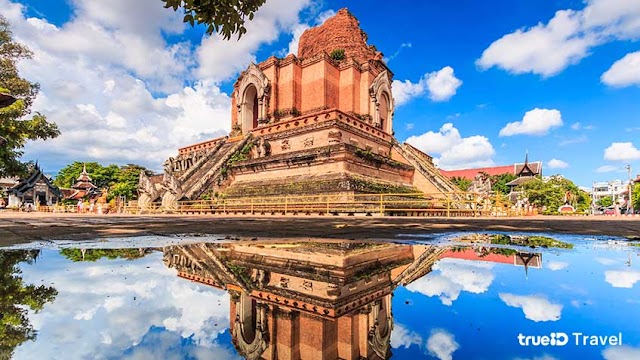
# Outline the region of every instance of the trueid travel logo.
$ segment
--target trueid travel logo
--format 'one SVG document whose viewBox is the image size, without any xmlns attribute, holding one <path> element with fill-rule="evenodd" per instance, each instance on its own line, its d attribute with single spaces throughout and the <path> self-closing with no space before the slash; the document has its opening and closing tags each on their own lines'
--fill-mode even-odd
<svg viewBox="0 0 640 360">
<path fill-rule="evenodd" d="M 622 345 L 622 333 L 618 333 L 617 335 L 607 335 L 603 336 L 597 335 L 590 335 L 579 332 L 575 332 L 568 334 L 564 332 L 553 332 L 548 335 L 526 335 L 519 333 L 517 337 L 518 341 L 521 346 L 565 346 L 569 344 L 572 344 L 576 346 L 618 346 Z"/>
</svg>

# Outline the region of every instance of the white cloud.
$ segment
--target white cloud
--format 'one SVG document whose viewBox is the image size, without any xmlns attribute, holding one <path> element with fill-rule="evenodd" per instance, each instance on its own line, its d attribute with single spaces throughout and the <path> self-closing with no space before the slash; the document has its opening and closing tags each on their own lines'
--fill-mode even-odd
<svg viewBox="0 0 640 360">
<path fill-rule="evenodd" d="M 390 343 L 392 348 L 397 348 L 401 347 L 408 348 L 414 345 L 421 346 L 423 340 L 421 336 L 417 333 L 408 329 L 403 324 L 395 323 L 393 328 Z"/>
<path fill-rule="evenodd" d="M 621 170 L 618 167 L 610 165 L 605 165 L 598 167 L 595 171 L 599 173 L 616 172 Z"/>
<path fill-rule="evenodd" d="M 633 288 L 636 282 L 640 281 L 640 271 L 626 270 L 621 270 L 617 271 L 613 270 L 611 271 L 605 271 L 605 281 L 610 284 L 614 287 L 619 288 Z"/>
<path fill-rule="evenodd" d="M 0 0 L 0 8 L 11 24 L 16 40 L 28 46 L 34 53 L 33 59 L 19 62 L 22 77 L 40 82 L 41 91 L 32 109 L 44 113 L 49 120 L 58 124 L 63 135 L 53 140 L 30 142 L 25 149 L 25 160 L 37 160 L 52 172 L 74 160 L 121 164 L 136 163 L 158 170 L 163 160 L 176 153 L 177 148 L 223 135 L 230 130 L 231 98 L 221 90 L 219 80 L 229 79 L 255 59 L 253 53 L 263 44 L 275 40 L 282 31 L 289 31 L 298 20 L 298 11 L 309 4 L 308 0 L 289 2 L 278 1 L 268 2 L 248 25 L 249 32 L 239 41 L 220 41 L 216 36 L 203 38 L 201 44 L 182 43 L 168 44 L 165 34 L 181 34 L 185 28 L 180 14 L 160 6 L 153 0 L 136 1 L 134 5 L 124 0 L 105 2 L 78 0 L 70 3 L 74 14 L 67 23 L 57 26 L 42 18 L 27 17 L 25 6 L 6 0 Z"/>
<path fill-rule="evenodd" d="M 447 306 L 451 306 L 458 297 L 462 291 L 478 294 L 486 292 L 493 281 L 492 264 L 482 263 L 456 259 L 441 259 L 433 265 L 433 272 L 413 282 L 406 287 L 410 292 L 417 292 L 430 297 L 438 296 L 442 303 Z"/>
<path fill-rule="evenodd" d="M 413 99 L 421 96 L 425 93 L 426 89 L 426 80 L 424 77 L 417 83 L 413 83 L 409 80 L 402 81 L 398 80 L 393 80 L 392 85 L 393 96 L 395 101 L 395 106 L 401 106 L 407 103 Z"/>
<path fill-rule="evenodd" d="M 606 266 L 609 266 L 617 264 L 619 261 L 609 258 L 597 257 L 595 260 L 599 263 Z"/>
<path fill-rule="evenodd" d="M 405 141 L 425 152 L 432 155 L 436 154 L 441 155 L 433 159 L 440 168 L 458 168 L 484 166 L 489 166 L 493 165 L 492 156 L 496 153 L 488 138 L 483 136 L 477 135 L 463 138 L 452 123 L 446 123 L 436 132 L 430 131 L 420 135 L 410 137 Z"/>
<path fill-rule="evenodd" d="M 514 360 L 559 360 L 555 357 L 547 354 L 543 354 L 543 355 L 532 357 L 534 358 L 522 358 L 518 357 L 513 359 Z"/>
<path fill-rule="evenodd" d="M 555 159 L 551 159 L 547 164 L 548 167 L 554 169 L 563 169 L 569 167 L 569 165 L 567 162 L 557 159 L 553 158 Z"/>
<path fill-rule="evenodd" d="M 462 81 L 455 77 L 453 68 L 449 66 L 445 66 L 441 70 L 432 72 L 425 74 L 416 84 L 408 80 L 402 81 L 398 80 L 394 80 L 392 84 L 393 92 L 396 106 L 400 106 L 408 102 L 414 98 L 422 96 L 427 92 L 430 99 L 435 102 L 447 101 L 456 93 L 458 88 L 462 85 Z"/>
<path fill-rule="evenodd" d="M 550 270 L 555 271 L 561 270 L 566 268 L 569 264 L 565 262 L 555 261 L 549 261 L 547 265 L 547 266 Z"/>
<path fill-rule="evenodd" d="M 582 124 L 580 122 L 576 122 L 571 125 L 571 129 L 576 130 L 580 130 L 582 128 Z"/>
<path fill-rule="evenodd" d="M 580 23 L 579 14 L 572 10 L 557 11 L 554 17 L 548 24 L 540 23 L 528 29 L 520 29 L 504 36 L 490 45 L 483 53 L 480 59 L 475 63 L 482 68 L 487 69 L 495 66 L 516 74 L 527 73 L 531 72 L 545 76 L 555 75 L 571 64 L 577 63 L 588 54 L 588 49 L 596 44 L 596 39 L 592 36 L 576 36 L 580 29 Z"/>
<path fill-rule="evenodd" d="M 495 66 L 516 74 L 525 73 L 532 73 L 544 76 L 556 75 L 570 65 L 577 63 L 589 54 L 593 47 L 612 41 L 622 39 L 637 39 L 640 35 L 640 2 L 624 0 L 589 0 L 586 7 L 580 11 L 568 10 L 557 11 L 552 19 L 547 24 L 539 23 L 534 26 L 517 30 L 493 42 L 476 62 L 481 68 L 486 69 Z"/>
<path fill-rule="evenodd" d="M 256 62 L 255 53 L 262 44 L 267 44 L 276 41 L 282 32 L 299 32 L 304 30 L 300 25 L 298 15 L 300 11 L 310 5 L 311 0 L 270 0 L 257 11 L 253 20 L 246 23 L 247 32 L 237 41 L 222 41 L 220 34 L 202 39 L 202 43 L 196 51 L 199 66 L 196 72 L 200 78 L 218 81 L 230 80 L 234 75 L 243 70 L 252 62 Z"/>
<path fill-rule="evenodd" d="M 544 109 L 536 108 L 525 113 L 522 121 L 509 123 L 499 131 L 499 136 L 509 136 L 522 134 L 527 135 L 544 135 L 548 133 L 551 128 L 563 126 L 562 117 L 560 111 L 553 109 Z"/>
<path fill-rule="evenodd" d="M 615 346 L 609 347 L 602 351 L 602 355 L 605 360 L 627 360 L 640 359 L 640 349 L 625 345 L 620 346 Z"/>
<path fill-rule="evenodd" d="M 604 84 L 615 87 L 623 87 L 632 85 L 636 85 L 640 86 L 640 51 L 625 55 L 622 59 L 617 61 L 601 76 L 601 80 Z"/>
<path fill-rule="evenodd" d="M 442 329 L 437 329 L 432 331 L 430 336 L 427 341 L 427 349 L 431 355 L 436 357 L 441 360 L 452 360 L 452 354 L 459 348 L 459 344 L 455 341 L 455 337 L 447 331 Z"/>
<path fill-rule="evenodd" d="M 396 58 L 404 48 L 410 48 L 412 47 L 412 43 L 408 42 L 406 43 L 402 43 L 398 49 L 390 56 L 388 57 L 386 57 L 382 60 L 386 63 L 388 63 Z"/>
<path fill-rule="evenodd" d="M 560 319 L 563 306 L 560 304 L 556 304 L 552 303 L 545 298 L 539 295 L 521 296 L 508 293 L 500 293 L 499 296 L 502 301 L 508 306 L 522 309 L 526 318 L 535 322 L 546 321 L 556 321 Z"/>
<path fill-rule="evenodd" d="M 462 85 L 462 81 L 455 77 L 453 67 L 447 66 L 436 72 L 433 72 L 427 75 L 426 82 L 430 99 L 437 102 L 449 100 L 452 96 L 456 94 L 458 88 Z"/>
<path fill-rule="evenodd" d="M 640 160 L 640 150 L 635 147 L 633 143 L 629 142 L 618 142 L 616 143 L 612 143 L 609 147 L 605 149 L 604 154 L 604 159 L 614 161 L 627 161 Z"/>
<path fill-rule="evenodd" d="M 580 136 L 573 138 L 566 138 L 558 142 L 558 145 L 563 146 L 574 144 L 576 144 L 583 143 L 588 141 L 588 137 L 585 135 L 580 135 Z"/>
</svg>

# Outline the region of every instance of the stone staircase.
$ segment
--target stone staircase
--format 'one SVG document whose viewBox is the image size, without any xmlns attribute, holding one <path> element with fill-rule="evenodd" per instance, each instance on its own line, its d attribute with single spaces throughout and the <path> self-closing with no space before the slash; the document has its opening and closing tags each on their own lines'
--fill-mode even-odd
<svg viewBox="0 0 640 360">
<path fill-rule="evenodd" d="M 450 193 L 453 201 L 452 205 L 456 208 L 464 208 L 464 196 L 458 187 L 446 177 L 442 175 L 439 171 L 433 164 L 432 160 L 426 155 L 419 150 L 407 143 L 400 144 L 396 143 L 393 147 L 407 160 L 408 160 L 415 169 L 428 180 L 440 191 L 444 193 Z"/>
<path fill-rule="evenodd" d="M 433 264 L 439 260 L 442 255 L 449 250 L 446 248 L 435 246 L 429 248 L 422 254 L 409 266 L 399 275 L 394 279 L 392 279 L 394 289 L 400 285 L 405 286 L 409 284 L 431 272 Z"/>
<path fill-rule="evenodd" d="M 204 156 L 185 171 L 180 174 L 179 179 L 180 183 L 183 184 L 188 180 L 192 178 L 193 174 L 203 167 L 204 165 L 208 163 L 210 159 L 216 155 L 219 151 L 221 147 L 227 144 L 227 140 L 223 139 L 216 144 L 212 149 L 207 150 Z"/>
<path fill-rule="evenodd" d="M 193 200 L 197 199 L 207 191 L 223 173 L 224 166 L 227 162 L 236 152 L 241 150 L 251 139 L 251 134 L 249 133 L 239 141 L 231 142 L 227 140 L 223 141 L 210 153 L 191 167 L 190 169 L 180 176 L 180 181 L 183 192 L 183 197 Z"/>
</svg>

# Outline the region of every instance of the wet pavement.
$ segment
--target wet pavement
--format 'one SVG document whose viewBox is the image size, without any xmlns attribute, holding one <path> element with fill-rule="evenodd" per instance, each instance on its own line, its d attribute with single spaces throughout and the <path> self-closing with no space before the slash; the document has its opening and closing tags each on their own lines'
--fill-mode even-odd
<svg viewBox="0 0 640 360">
<path fill-rule="evenodd" d="M 0 248 L 0 358 L 31 359 L 348 359 L 636 359 L 640 358 L 640 246 L 625 239 L 607 236 L 483 232 L 473 233 L 420 234 L 407 231 L 381 241 L 358 241 L 343 239 L 283 239 L 234 241 L 222 236 L 154 236 L 78 242 L 47 241 Z"/>
<path fill-rule="evenodd" d="M 43 240 L 89 240 L 99 238 L 147 236 L 163 236 L 181 234 L 219 235 L 244 238 L 274 238 L 312 237 L 361 240 L 393 238 L 398 233 L 428 234 L 449 231 L 519 231 L 593 235 L 606 235 L 640 239 L 640 218 L 630 217 L 569 217 L 553 216 L 498 218 L 437 218 L 338 216 L 258 216 L 242 215 L 234 216 L 210 215 L 110 215 L 27 213 L 0 212 L 0 246 Z"/>
</svg>

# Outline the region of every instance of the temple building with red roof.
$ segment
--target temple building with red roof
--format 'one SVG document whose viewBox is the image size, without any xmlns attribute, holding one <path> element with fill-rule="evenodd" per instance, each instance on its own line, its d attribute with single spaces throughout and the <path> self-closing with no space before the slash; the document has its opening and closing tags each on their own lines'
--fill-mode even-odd
<svg viewBox="0 0 640 360">
<path fill-rule="evenodd" d="M 88 174 L 86 168 L 84 164 L 82 173 L 79 175 L 71 189 L 61 189 L 65 200 L 78 200 L 86 198 L 96 198 L 100 196 L 101 192 L 96 185 L 93 184 L 91 178 Z"/>
<path fill-rule="evenodd" d="M 496 176 L 506 174 L 512 174 L 520 177 L 523 176 L 531 176 L 542 175 L 542 161 L 528 162 L 528 155 L 524 163 L 516 163 L 511 165 L 477 168 L 453 170 L 445 170 L 441 169 L 439 170 L 441 174 L 451 179 L 455 177 L 462 178 L 470 180 L 474 180 L 478 174 L 486 173 L 487 175 Z"/>
</svg>

